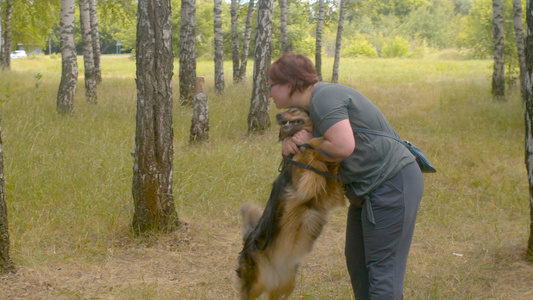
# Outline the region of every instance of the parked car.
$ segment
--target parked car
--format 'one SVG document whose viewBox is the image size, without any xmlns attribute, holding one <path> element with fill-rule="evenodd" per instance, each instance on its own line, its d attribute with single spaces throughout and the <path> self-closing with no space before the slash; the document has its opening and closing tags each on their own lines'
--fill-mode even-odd
<svg viewBox="0 0 533 300">
<path fill-rule="evenodd" d="M 10 56 L 12 60 L 13 59 L 19 58 L 23 57 L 26 57 L 27 55 L 27 53 L 23 50 L 16 50 L 12 52 Z"/>
</svg>

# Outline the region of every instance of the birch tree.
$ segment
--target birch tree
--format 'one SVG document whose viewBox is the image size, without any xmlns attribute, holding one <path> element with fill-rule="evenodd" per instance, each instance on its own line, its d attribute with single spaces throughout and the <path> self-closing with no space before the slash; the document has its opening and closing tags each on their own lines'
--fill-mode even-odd
<svg viewBox="0 0 533 300">
<path fill-rule="evenodd" d="M 173 55 L 171 38 L 172 32 L 170 0 L 138 0 L 136 60 L 137 106 L 135 144 L 132 189 L 135 209 L 132 226 L 135 233 L 141 233 L 150 230 L 172 231 L 180 225 L 175 208 L 172 189 L 173 175 L 173 140 L 172 117 L 172 93 Z"/>
<path fill-rule="evenodd" d="M 97 104 L 97 90 L 96 85 L 97 81 L 95 75 L 95 68 L 93 52 L 93 46 L 91 28 L 91 24 L 89 0 L 79 0 L 80 16 L 81 33 L 83 44 L 83 52 L 85 83 L 85 92 L 86 100 L 90 103 Z"/>
<path fill-rule="evenodd" d="M 346 6 L 347 0 L 341 0 L 340 5 L 339 17 L 335 49 L 335 55 L 333 69 L 332 80 L 333 84 L 338 82 L 339 74 L 339 69 L 341 49 L 342 38 L 342 34 L 344 26 L 344 22 Z"/>
<path fill-rule="evenodd" d="M 493 16 L 493 31 L 494 49 L 493 53 L 494 57 L 494 64 L 492 82 L 492 94 L 498 99 L 503 99 L 505 92 L 504 67 L 505 67 L 504 44 L 503 10 L 502 0 L 492 0 Z"/>
<path fill-rule="evenodd" d="M 3 49 L 3 43 L 4 45 L 3 36 L 3 30 L 2 23 L 3 25 L 2 16 L 2 0 L 0 0 L 0 69 L 2 69 L 2 65 Z"/>
<path fill-rule="evenodd" d="M 255 43 L 254 66 L 252 94 L 251 103 L 248 118 L 248 133 L 258 132 L 262 132 L 270 127 L 269 106 L 269 102 L 267 82 L 265 77 L 266 73 L 266 68 L 270 61 L 270 47 L 272 27 L 272 20 L 273 0 L 259 0 L 257 14 L 257 23 Z"/>
<path fill-rule="evenodd" d="M 89 0 L 90 12 L 90 17 L 91 33 L 93 52 L 94 63 L 95 77 L 97 83 L 102 83 L 101 70 L 101 60 L 100 43 L 97 16 L 96 4 L 96 0 Z"/>
<path fill-rule="evenodd" d="M 221 4 L 222 0 L 214 0 L 214 28 L 215 50 L 215 92 L 218 94 L 224 94 L 225 85 L 224 78 L 223 55 L 223 44 L 222 21 L 222 13 Z"/>
<path fill-rule="evenodd" d="M 13 5 L 13 0 L 6 0 L 6 8 L 4 24 L 4 30 L 1 34 L 3 34 L 3 46 L 1 50 L 0 61 L 0 68 L 10 70 L 11 57 L 10 57 L 12 45 L 12 27 Z"/>
<path fill-rule="evenodd" d="M 246 20 L 245 25 L 245 31 L 244 35 L 242 53 L 241 60 L 241 64 L 239 72 L 239 77 L 238 82 L 244 82 L 246 77 L 246 71 L 249 53 L 250 44 L 251 36 L 251 28 L 252 20 L 254 9 L 254 0 L 250 0 L 249 3 Z"/>
<path fill-rule="evenodd" d="M 280 28 L 282 48 L 283 53 L 285 53 L 291 51 L 291 47 L 288 41 L 287 30 L 287 0 L 279 0 L 280 10 Z"/>
<path fill-rule="evenodd" d="M 10 241 L 7 214 L 7 207 L 5 201 L 5 184 L 3 162 L 3 154 L 1 134 L 1 127 L 0 130 L 0 273 L 4 273 L 9 272 L 15 270 L 11 262 L 9 254 L 10 246 Z M 1 123 L 1 117 L 0 120 Z"/>
<path fill-rule="evenodd" d="M 195 35 L 196 11 L 196 4 L 195 0 L 182 0 L 181 5 L 181 17 L 179 49 L 179 77 L 180 97 L 181 103 L 192 103 L 194 98 L 194 82 L 196 75 Z"/>
<path fill-rule="evenodd" d="M 526 6 L 526 26 L 525 49 L 526 62 L 525 97 L 525 129 L 526 133 L 525 148 L 525 160 L 528 177 L 529 187 L 530 217 L 530 233 L 527 248 L 527 253 L 530 258 L 533 258 L 533 13 L 533 1 L 528 0 Z"/>
<path fill-rule="evenodd" d="M 519 64 L 521 94 L 523 98 L 525 94 L 526 67 L 524 44 L 524 36 L 522 20 L 522 5 L 521 0 L 513 0 L 513 22 L 514 26 L 516 43 L 517 47 L 517 52 Z"/>
<path fill-rule="evenodd" d="M 322 33 L 324 22 L 324 0 L 319 0 L 318 3 L 318 9 L 319 7 L 317 22 L 316 34 L 315 55 L 315 68 L 317 72 L 318 77 L 322 82 L 322 61 L 321 57 L 322 51 Z"/>
<path fill-rule="evenodd" d="M 68 113 L 74 111 L 73 101 L 77 83 L 78 70 L 77 61 L 74 38 L 75 14 L 75 0 L 61 0 L 61 12 L 60 33 L 60 37 L 62 60 L 62 67 L 61 78 L 57 98 L 57 109 L 59 113 Z"/>
<path fill-rule="evenodd" d="M 231 18 L 231 31 L 232 51 L 233 73 L 233 79 L 234 83 L 237 83 L 239 79 L 240 64 L 239 57 L 239 47 L 238 24 L 238 4 L 239 4 L 238 0 L 231 0 L 230 12 Z"/>
</svg>

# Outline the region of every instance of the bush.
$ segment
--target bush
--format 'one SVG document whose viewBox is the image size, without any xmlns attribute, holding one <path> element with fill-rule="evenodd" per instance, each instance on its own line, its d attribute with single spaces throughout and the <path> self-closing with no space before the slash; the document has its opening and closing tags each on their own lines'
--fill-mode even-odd
<svg viewBox="0 0 533 300">
<path fill-rule="evenodd" d="M 358 37 L 347 46 L 343 49 L 342 54 L 343 57 L 377 57 L 378 55 L 376 50 L 366 39 Z"/>
<path fill-rule="evenodd" d="M 404 38 L 398 36 L 393 39 L 394 40 L 389 40 L 383 47 L 381 52 L 381 56 L 386 58 L 401 57 L 406 57 L 409 55 L 410 49 L 410 45 L 408 41 Z"/>
</svg>

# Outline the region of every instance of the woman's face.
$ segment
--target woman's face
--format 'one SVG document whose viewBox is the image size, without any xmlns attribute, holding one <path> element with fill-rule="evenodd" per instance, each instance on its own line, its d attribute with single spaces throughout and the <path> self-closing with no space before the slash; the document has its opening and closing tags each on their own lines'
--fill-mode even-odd
<svg viewBox="0 0 533 300">
<path fill-rule="evenodd" d="M 284 84 L 276 83 L 270 80 L 269 79 L 267 83 L 269 87 L 269 92 L 268 96 L 272 98 L 277 109 L 289 108 L 294 105 L 291 102 L 291 97 L 289 96 L 291 88 L 289 83 Z"/>
</svg>

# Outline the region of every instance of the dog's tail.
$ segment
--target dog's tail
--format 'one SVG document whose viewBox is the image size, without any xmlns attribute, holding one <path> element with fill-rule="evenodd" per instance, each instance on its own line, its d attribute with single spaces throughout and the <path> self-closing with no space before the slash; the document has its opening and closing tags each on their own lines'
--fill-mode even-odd
<svg viewBox="0 0 533 300">
<path fill-rule="evenodd" d="M 256 204 L 248 203 L 244 203 L 240 209 L 240 213 L 243 219 L 241 227 L 242 237 L 244 242 L 250 233 L 257 225 L 262 214 L 262 210 L 260 206 Z"/>
</svg>

